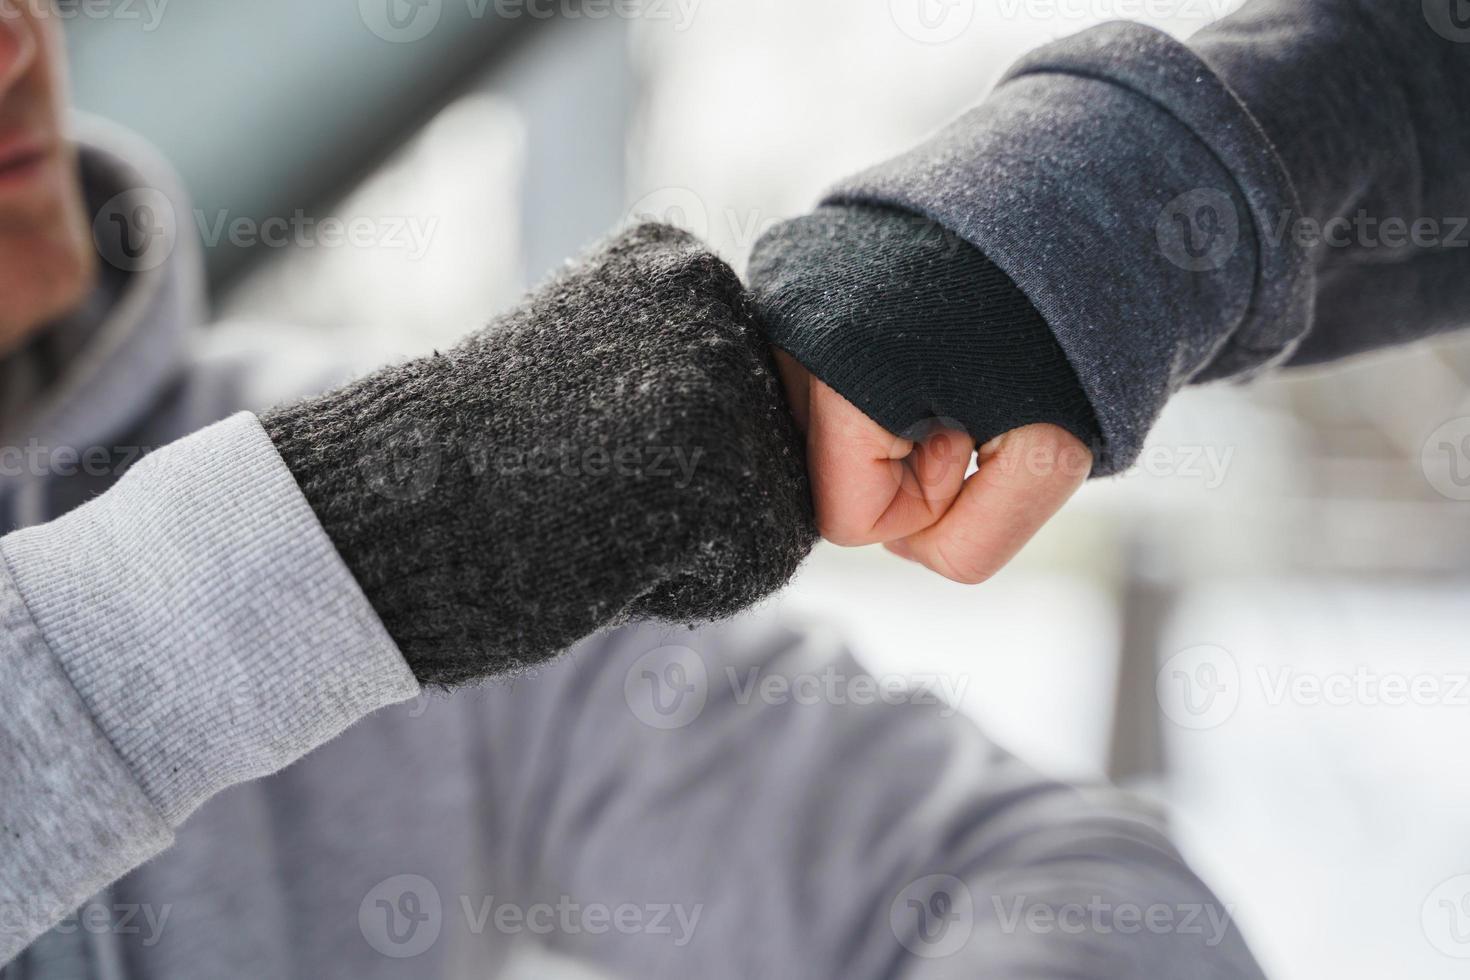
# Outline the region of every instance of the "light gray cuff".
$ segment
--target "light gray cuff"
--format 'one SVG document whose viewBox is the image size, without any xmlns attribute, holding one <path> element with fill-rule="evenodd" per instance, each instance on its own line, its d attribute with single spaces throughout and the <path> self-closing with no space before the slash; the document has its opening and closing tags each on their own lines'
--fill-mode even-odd
<svg viewBox="0 0 1470 980">
<path fill-rule="evenodd" d="M 52 523 L 12 534 L 0 543 L 2 554 L 37 625 L 98 726 L 132 770 L 147 796 L 170 823 L 176 826 L 207 798 L 230 785 L 276 772 L 377 708 L 416 696 L 419 686 L 255 417 L 243 412 L 142 459 L 112 490 Z"/>
</svg>

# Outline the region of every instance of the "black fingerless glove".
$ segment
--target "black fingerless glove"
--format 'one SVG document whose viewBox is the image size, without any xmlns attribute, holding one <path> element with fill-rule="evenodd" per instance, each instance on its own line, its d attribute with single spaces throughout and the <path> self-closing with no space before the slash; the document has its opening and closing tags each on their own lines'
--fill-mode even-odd
<svg viewBox="0 0 1470 980">
<path fill-rule="evenodd" d="M 1086 395 L 1051 330 L 1018 287 L 978 250 L 939 225 L 901 210 L 866 206 L 828 206 L 774 228 L 756 243 L 749 267 L 752 294 L 768 338 L 890 432 L 914 437 L 935 419 L 959 424 L 981 445 L 1000 434 L 1030 423 L 1059 424 L 1096 451 L 1100 432 Z"/>
<path fill-rule="evenodd" d="M 622 234 L 453 350 L 389 368 L 329 394 L 271 412 L 261 420 L 319 519 L 421 683 L 445 686 L 512 671 L 544 660 L 596 630 L 643 618 L 689 623 L 731 615 L 784 585 L 816 540 L 801 447 L 743 288 L 729 267 L 685 233 L 664 226 L 646 225 Z"/>
</svg>

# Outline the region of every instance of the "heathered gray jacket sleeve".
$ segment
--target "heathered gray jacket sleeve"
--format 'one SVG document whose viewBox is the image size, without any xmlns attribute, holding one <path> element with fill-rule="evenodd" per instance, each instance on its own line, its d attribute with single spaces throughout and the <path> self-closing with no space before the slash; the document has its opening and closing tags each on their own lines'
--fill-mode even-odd
<svg viewBox="0 0 1470 980">
<path fill-rule="evenodd" d="M 0 540 L 0 840 L 0 965 L 106 885 L 168 846 L 176 827 L 207 798 L 230 785 L 277 771 L 378 707 L 415 696 L 419 686 L 332 546 L 256 418 L 243 412 L 145 457 L 106 493 L 49 524 L 18 531 Z"/>
<path fill-rule="evenodd" d="M 614 976 L 920 978 L 1086 977 L 1251 980 L 1262 976 L 1226 906 L 1192 873 L 1169 841 L 1160 817 L 1133 797 L 1105 787 L 1075 788 L 1043 777 L 991 742 L 969 719 L 948 706 L 936 678 L 874 678 L 830 630 L 796 628 L 776 618 L 748 617 L 695 631 L 655 627 L 621 630 L 518 682 L 480 715 L 492 799 L 517 801 L 485 810 L 497 900 L 515 908 L 545 910 L 543 942 Z"/>
<path fill-rule="evenodd" d="M 1454 1 L 1390 3 L 1371 0 L 1255 0 L 1185 43 L 1138 24 L 1109 23 L 1045 47 L 1020 60 L 988 100 L 921 146 L 838 185 L 826 203 L 887 204 L 932 217 L 976 246 L 1017 283 L 1056 334 L 1093 405 L 1104 439 L 1096 473 L 1116 472 L 1130 464 L 1166 400 L 1186 383 L 1247 376 L 1276 365 L 1316 362 L 1422 337 L 1470 322 L 1470 105 L 1454 94 L 1470 90 L 1470 25 L 1457 19 Z"/>
</svg>

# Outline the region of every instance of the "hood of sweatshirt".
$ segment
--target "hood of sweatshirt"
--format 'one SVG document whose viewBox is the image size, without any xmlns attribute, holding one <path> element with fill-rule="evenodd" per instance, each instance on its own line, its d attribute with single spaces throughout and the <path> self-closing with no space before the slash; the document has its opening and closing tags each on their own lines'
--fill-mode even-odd
<svg viewBox="0 0 1470 980">
<path fill-rule="evenodd" d="M 79 148 L 81 179 L 100 261 L 97 286 L 80 310 L 44 331 L 53 342 L 44 359 L 27 347 L 0 364 L 0 386 L 22 395 L 20 403 L 8 405 L 0 429 L 0 506 L 9 527 L 33 522 L 40 513 L 38 501 L 48 478 L 74 457 L 96 447 L 110 448 L 137 425 L 185 363 L 190 334 L 204 317 L 203 263 L 182 186 L 167 163 L 141 139 L 114 125 L 92 117 L 76 116 L 71 129 Z"/>
</svg>

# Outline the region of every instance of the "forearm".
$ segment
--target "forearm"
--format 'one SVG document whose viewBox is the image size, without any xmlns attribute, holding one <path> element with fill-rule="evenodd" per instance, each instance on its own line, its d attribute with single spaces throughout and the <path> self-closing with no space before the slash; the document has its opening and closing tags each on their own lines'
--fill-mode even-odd
<svg viewBox="0 0 1470 980">
<path fill-rule="evenodd" d="M 1418 5 L 1258 0 L 1186 44 L 1136 24 L 1109 24 L 1057 42 L 1023 58 L 987 101 L 924 144 L 837 186 L 824 203 L 849 209 L 890 208 L 933 221 L 962 239 L 1010 282 L 1055 338 L 1095 414 L 1100 439 L 1094 476 L 1117 472 L 1131 463 L 1164 403 L 1184 385 L 1401 342 L 1458 325 L 1470 314 L 1470 234 L 1455 217 L 1470 185 L 1470 118 L 1451 94 L 1470 82 L 1470 46 L 1437 33 Z M 971 391 L 930 398 L 925 415 L 957 418 L 979 439 L 990 434 L 973 404 L 996 399 L 1037 421 L 1056 421 L 1060 388 L 1040 410 L 968 366 L 968 350 L 984 352 L 994 368 L 1021 380 L 1044 352 L 1036 340 L 1006 348 L 1020 303 L 1012 293 L 993 317 L 966 292 L 929 298 L 971 321 L 969 337 L 934 332 L 928 315 L 885 330 L 880 341 L 831 354 L 829 338 L 846 323 L 793 331 L 784 324 L 780 292 L 792 292 L 765 260 L 793 228 L 785 225 L 760 244 L 751 265 L 776 338 L 856 405 L 872 404 L 873 383 L 850 375 L 867 361 L 901 375 L 915 346 L 940 365 L 904 377 L 907 388 L 929 395 L 933 377 L 966 370 Z M 860 295 L 865 284 L 828 261 L 815 294 Z M 1370 242 L 1341 241 L 1343 219 L 1369 225 Z"/>
<path fill-rule="evenodd" d="M 1097 417 L 1102 440 L 1093 474 L 1108 475 L 1131 465 L 1151 424 L 1171 394 L 1206 373 L 1235 374 L 1283 361 L 1310 323 L 1310 272 L 1301 253 L 1256 233 L 1256 221 L 1294 208 L 1291 182 L 1248 112 L 1188 49 L 1163 34 L 1135 25 L 1114 23 L 1056 43 L 1023 59 L 985 103 L 913 151 L 842 183 L 828 198 L 833 203 L 890 205 L 924 215 L 953 230 L 1009 276 L 1039 312 L 1071 363 Z M 1226 224 L 1218 240 L 1193 235 L 1200 209 L 1213 209 Z"/>
<path fill-rule="evenodd" d="M 713 254 L 674 228 L 645 226 L 616 237 L 491 325 L 448 351 L 392 367 L 317 398 L 223 421 L 145 458 L 109 492 L 50 524 L 14 533 L 0 545 L 30 632 L 15 633 L 33 652 L 13 662 L 71 697 L 29 696 L 17 718 L 0 718 L 0 746 L 8 739 L 23 762 L 0 801 L 7 827 L 38 828 L 33 841 L 6 858 L 4 901 L 39 896 L 47 910 L 0 939 L 1 961 L 109 881 L 168 844 L 169 830 L 224 787 L 277 771 L 380 706 L 415 695 L 421 683 L 449 686 L 522 671 L 594 632 L 635 618 L 690 622 L 730 615 L 782 586 L 815 539 L 799 444 L 738 279 Z M 46 770 L 43 758 L 80 752 L 75 772 Z M 101 791 L 112 802 L 77 809 Z M 75 709 L 60 725 L 48 712 Z M 45 864 L 54 849 L 67 860 Z"/>
<path fill-rule="evenodd" d="M 6 709 L 0 716 L 0 821 L 10 839 L 0 853 L 0 962 L 4 962 L 101 888 L 170 844 L 173 830 L 204 800 L 230 785 L 277 771 L 376 708 L 415 695 L 418 686 L 253 415 L 238 415 L 147 456 L 106 494 L 49 524 L 13 533 L 0 542 L 5 567 L 0 591 L 7 627 L 0 636 L 10 655 L 0 658 Z"/>
<path fill-rule="evenodd" d="M 1189 43 L 1250 109 L 1283 162 L 1298 192 L 1299 210 L 1278 215 L 1271 234 L 1293 239 L 1310 254 L 1315 271 L 1315 319 L 1292 358 L 1293 363 L 1320 362 L 1383 346 L 1404 343 L 1470 323 L 1470 157 L 1470 110 L 1457 94 L 1470 88 L 1470 25 L 1452 19 L 1462 3 L 1382 3 L 1369 0 L 1253 0 L 1237 12 L 1200 32 Z"/>
<path fill-rule="evenodd" d="M 666 226 L 646 225 L 613 238 L 490 325 L 447 351 L 381 371 L 324 396 L 268 412 L 262 421 L 318 517 L 421 682 L 444 686 L 524 671 L 599 630 L 642 618 L 689 624 L 731 615 L 783 586 L 809 551 L 815 537 L 801 448 L 739 279 L 694 238 Z"/>
</svg>

